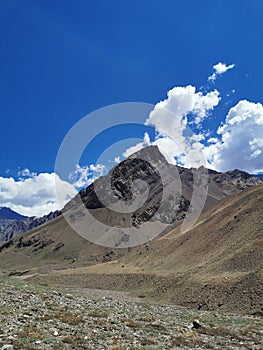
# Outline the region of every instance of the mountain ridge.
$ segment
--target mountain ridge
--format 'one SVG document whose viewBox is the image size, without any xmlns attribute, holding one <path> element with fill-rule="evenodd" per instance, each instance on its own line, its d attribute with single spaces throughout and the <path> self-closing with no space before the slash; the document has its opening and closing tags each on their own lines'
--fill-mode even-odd
<svg viewBox="0 0 263 350">
<path fill-rule="evenodd" d="M 27 216 L 22 215 L 16 212 L 10 208 L 6 207 L 0 207 L 0 220 L 6 219 L 11 220 L 22 220 L 27 218 Z"/>
<path fill-rule="evenodd" d="M 19 234 L 25 233 L 39 226 L 40 226 L 49 221 L 60 215 L 61 215 L 61 211 L 55 211 L 41 217 L 24 217 L 18 213 L 14 212 L 15 214 L 19 215 L 20 219 L 12 219 L 4 218 L 0 219 L 0 242 L 7 241 L 11 239 L 15 236 Z"/>
<path fill-rule="evenodd" d="M 96 219 L 110 225 L 124 225 L 124 227 L 135 226 L 139 226 L 148 221 L 155 216 L 160 221 L 167 224 L 179 225 L 185 217 L 189 208 L 194 189 L 193 184 L 199 171 L 205 170 L 204 175 L 207 170 L 208 193 L 203 207 L 206 209 L 214 206 L 222 199 L 237 191 L 242 190 L 248 187 L 263 183 L 263 179 L 259 178 L 237 169 L 229 171 L 223 173 L 201 167 L 198 169 L 180 167 L 169 164 L 159 150 L 157 146 L 148 146 L 136 152 L 113 168 L 108 174 L 96 180 L 85 189 L 81 190 L 76 197 L 70 200 L 63 209 L 64 213 L 74 208 L 84 205 L 92 214 Z M 61 211 L 52 212 L 39 218 L 33 217 L 25 217 L 12 211 L 11 209 L 1 209 L 18 216 L 19 220 L 7 219 L 0 219 L 0 241 L 6 241 L 14 237 L 15 235 L 27 232 L 55 218 L 61 214 Z M 99 190 L 102 201 L 108 201 L 109 207 L 120 201 L 124 204 L 130 203 L 133 197 L 132 188 L 133 181 L 138 179 L 144 181 L 149 182 L 151 191 L 143 206 L 131 214 L 116 213 L 106 207 L 97 196 L 96 190 Z M 165 199 L 165 203 L 162 203 L 163 184 L 172 190 L 175 187 L 181 188 L 181 194 L 177 194 L 174 190 L 174 196 Z M 82 209 L 76 214 L 72 213 L 74 222 L 74 215 L 84 215 Z M 142 187 L 136 188 L 137 193 L 143 191 Z M 109 192 L 109 187 L 113 192 L 114 197 Z M 158 174 L 158 167 L 162 174 Z M 203 192 L 207 191 L 204 187 Z"/>
<path fill-rule="evenodd" d="M 189 169 L 169 164 L 159 150 L 157 146 L 148 146 L 136 152 L 113 168 L 108 174 L 102 177 L 102 179 L 115 173 L 115 185 L 114 193 L 116 196 L 116 200 L 121 199 L 123 195 L 131 197 L 126 188 L 126 193 L 121 194 L 120 189 L 115 186 L 122 186 L 123 188 L 127 185 L 117 178 L 121 176 L 121 172 L 115 171 L 115 169 L 121 169 L 123 165 L 130 161 L 137 159 L 142 159 L 146 156 L 150 162 L 156 162 L 155 166 L 161 163 L 165 164 L 168 173 L 170 173 L 170 177 L 176 177 L 175 167 L 179 173 L 183 184 L 183 193 L 181 203 L 177 203 L 177 206 L 181 206 L 187 211 L 190 201 L 191 193 L 193 189 L 190 183 L 193 178 L 193 168 Z M 208 192 L 208 197 L 205 206 L 206 208 L 215 204 L 215 202 L 233 193 L 238 190 L 242 190 L 250 186 L 263 183 L 263 179 L 259 176 L 252 175 L 246 172 L 237 169 L 228 171 L 224 173 L 209 169 L 207 169 L 209 186 L 211 193 Z M 27 217 L 17 213 L 6 207 L 0 209 L 0 241 L 6 241 L 18 234 L 24 233 L 45 223 L 61 214 L 59 210 L 40 217 Z M 96 179 L 94 183 L 79 192 L 81 201 L 86 201 L 85 206 L 91 210 L 91 202 L 94 209 L 98 209 L 95 205 L 102 207 L 99 203 L 94 190 L 94 185 L 102 180 Z M 149 215 L 145 216 L 142 212 L 134 213 L 133 222 L 149 220 Z M 168 219 L 168 207 L 170 211 L 175 210 L 175 205 L 168 204 L 166 208 L 166 213 L 161 214 L 163 220 L 166 215 L 166 221 L 173 221 L 172 215 Z M 71 208 L 75 200 L 74 198 L 65 205 L 64 212 Z M 119 222 L 132 220 L 127 216 L 117 220 Z M 153 209 L 151 215 L 155 214 Z M 156 206 L 156 202 L 153 206 Z"/>
<path fill-rule="evenodd" d="M 208 170 L 208 195 L 203 212 L 191 229 L 185 232 L 180 229 L 189 207 L 188 202 L 185 209 L 179 206 L 181 198 L 175 202 L 169 198 L 160 212 L 155 211 L 157 218 L 146 216 L 152 214 L 147 208 L 157 209 L 160 199 L 159 194 L 161 190 L 179 183 L 173 180 L 173 176 L 179 177 L 182 184 L 182 196 L 190 202 L 193 189 L 194 170 L 171 166 L 159 156 L 158 149 L 154 148 L 153 164 L 160 164 L 160 170 L 164 175 L 161 183 L 156 172 L 144 162 L 137 162 L 136 156 L 140 158 L 142 153 L 135 154 L 127 161 L 123 161 L 107 175 L 79 193 L 65 208 L 64 214 L 22 235 L 16 236 L 0 246 L 0 259 L 3 275 L 29 275 L 28 280 L 37 283 L 46 283 L 54 286 L 109 289 L 130 291 L 136 295 L 144 295 L 149 299 L 175 303 L 210 310 L 219 309 L 250 313 L 260 311 L 262 307 L 260 296 L 262 289 L 262 241 L 263 223 L 261 209 L 263 198 L 263 181 L 238 170 L 222 173 Z M 108 239 L 115 227 L 119 228 L 124 216 L 127 226 L 143 225 L 145 220 L 162 220 L 168 223 L 165 232 L 137 246 L 122 245 L 123 241 L 112 241 L 113 247 L 99 245 L 77 234 L 65 219 L 65 211 L 69 215 L 71 220 L 78 223 L 85 208 L 91 211 L 93 218 L 113 226 L 102 234 Z M 109 200 L 110 205 L 115 205 L 118 198 L 129 203 L 133 194 L 133 179 L 137 180 L 141 176 L 149 185 L 150 190 L 141 207 L 130 214 L 112 213 L 103 203 L 107 198 L 106 184 L 108 180 L 115 197 Z M 87 233 L 97 228 L 89 221 L 84 225 Z M 98 199 L 95 192 L 96 185 L 105 197 Z M 137 212 L 141 222 L 133 222 L 133 214 Z M 138 183 L 134 191 L 140 193 L 142 184 Z M 149 149 L 145 149 L 143 153 L 150 157 Z M 136 174 L 131 173 L 136 169 Z"/>
</svg>

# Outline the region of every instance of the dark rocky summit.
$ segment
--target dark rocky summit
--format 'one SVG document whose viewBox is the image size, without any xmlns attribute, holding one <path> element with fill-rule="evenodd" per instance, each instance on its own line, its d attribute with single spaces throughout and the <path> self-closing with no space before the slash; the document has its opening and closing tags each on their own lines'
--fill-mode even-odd
<svg viewBox="0 0 263 350">
<path fill-rule="evenodd" d="M 164 157 L 159 151 L 158 146 L 151 146 L 141 150 L 119 164 L 115 167 L 105 176 L 98 179 L 88 187 L 84 189 L 72 200 L 68 203 L 64 209 L 65 213 L 79 206 L 84 205 L 95 219 L 101 222 L 107 226 L 127 228 L 132 227 L 138 228 L 142 224 L 151 220 L 160 222 L 166 224 L 179 223 L 189 208 L 191 198 L 189 195 L 191 191 L 181 190 L 181 182 L 177 167 L 169 165 Z M 76 214 L 72 214 L 72 219 L 77 220 Z"/>
<path fill-rule="evenodd" d="M 197 169 L 189 169 L 169 164 L 156 146 L 149 146 L 135 153 L 112 169 L 107 175 L 98 179 L 85 189 L 81 190 L 79 194 L 64 207 L 65 212 L 83 204 L 95 218 L 108 225 L 123 227 L 137 226 L 152 219 L 168 224 L 177 222 L 179 224 L 189 210 L 195 185 L 202 182 L 202 178 L 205 178 L 203 191 L 208 193 L 205 207 L 210 207 L 223 198 L 231 194 L 248 187 L 263 183 L 263 179 L 258 178 L 240 170 L 235 170 L 222 173 L 201 167 Z M 114 210 L 114 206 L 118 203 L 128 207 L 129 213 L 119 210 Z"/>
</svg>

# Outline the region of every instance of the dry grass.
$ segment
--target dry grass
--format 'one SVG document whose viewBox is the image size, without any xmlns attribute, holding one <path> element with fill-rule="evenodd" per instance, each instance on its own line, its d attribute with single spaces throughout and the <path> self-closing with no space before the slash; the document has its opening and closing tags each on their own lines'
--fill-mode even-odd
<svg viewBox="0 0 263 350">
<path fill-rule="evenodd" d="M 88 316 L 90 316 L 96 318 L 106 318 L 110 316 L 108 315 L 110 315 L 108 311 L 100 310 L 102 309 L 95 309 L 93 310 L 92 310 L 88 312 Z"/>
<path fill-rule="evenodd" d="M 31 350 L 36 349 L 83 349 L 94 348 L 91 344 L 98 348 L 103 348 L 103 344 L 107 344 L 107 349 L 118 350 L 128 350 L 173 349 L 177 348 L 188 349 L 239 349 L 242 341 L 242 349 L 260 349 L 262 338 L 262 321 L 258 318 L 229 315 L 217 313 L 194 311 L 190 309 L 157 304 L 122 302 L 118 300 L 98 298 L 94 300 L 87 296 L 71 294 L 70 298 L 65 294 L 46 289 L 40 290 L 38 295 L 37 287 L 8 279 L 8 283 L 3 288 L 3 300 L 9 301 L 11 309 L 18 310 L 17 306 L 23 308 L 15 314 L 6 313 L 7 322 L 3 325 L 1 334 L 5 334 L 10 324 L 14 326 L 14 337 L 12 341 L 15 349 Z M 22 296 L 25 292 L 34 297 L 37 307 L 30 317 L 22 317 L 32 312 L 32 305 L 27 302 L 23 304 Z M 191 329 L 193 319 L 200 319 L 200 327 L 196 329 Z M 11 294 L 9 286 L 13 282 L 12 289 L 17 288 L 17 293 Z M 8 338 L 8 334 L 0 342 L 0 348 Z M 51 300 L 53 305 L 48 304 L 48 311 L 45 307 L 47 300 Z M 39 345 L 35 343 L 40 340 Z M 74 305 L 78 305 L 77 310 Z"/>
<path fill-rule="evenodd" d="M 213 327 L 207 327 L 203 326 L 197 329 L 198 332 L 204 334 L 211 336 L 215 336 L 226 337 L 226 336 L 230 337 L 234 339 L 240 340 L 242 339 L 239 334 L 236 330 L 230 329 L 224 326 L 220 325 L 219 326 Z"/>
<path fill-rule="evenodd" d="M 123 321 L 128 327 L 136 329 L 140 329 L 141 328 L 141 324 L 140 323 L 133 320 L 134 319 L 124 318 Z"/>
<path fill-rule="evenodd" d="M 42 340 L 43 338 L 39 332 L 36 327 L 31 326 L 27 325 L 26 325 L 18 332 L 18 336 L 22 338 L 30 339 L 35 341 L 36 340 Z"/>
<path fill-rule="evenodd" d="M 66 324 L 74 326 L 75 325 L 79 325 L 79 324 L 84 322 L 84 320 L 82 316 L 76 313 L 69 311 L 56 311 L 58 312 L 48 313 L 46 314 L 40 319 L 44 320 L 57 319 Z"/>
<path fill-rule="evenodd" d="M 63 343 L 75 345 L 76 346 L 78 344 L 84 343 L 85 341 L 83 337 L 77 334 L 73 334 L 75 335 L 73 336 L 68 335 L 63 337 L 62 340 Z"/>
<path fill-rule="evenodd" d="M 144 346 L 149 345 L 155 345 L 157 342 L 155 338 L 153 337 L 147 337 L 149 338 L 145 338 L 141 340 L 141 344 Z"/>
<path fill-rule="evenodd" d="M 207 342 L 205 342 L 201 339 L 195 336 L 192 335 L 194 334 L 179 334 L 173 336 L 171 343 L 172 346 L 175 346 L 180 348 L 185 346 L 189 347 L 194 348 L 198 346 L 202 346 L 203 349 L 205 345 L 205 349 L 212 349 L 215 347 L 211 344 L 210 346 Z"/>
<path fill-rule="evenodd" d="M 164 326 L 160 324 L 156 323 L 148 323 L 147 325 L 146 323 L 146 328 L 153 329 L 163 332 L 167 331 L 167 328 Z"/>
<path fill-rule="evenodd" d="M 114 346 L 110 347 L 110 350 L 126 350 L 126 347 L 121 345 L 112 345 Z"/>
</svg>

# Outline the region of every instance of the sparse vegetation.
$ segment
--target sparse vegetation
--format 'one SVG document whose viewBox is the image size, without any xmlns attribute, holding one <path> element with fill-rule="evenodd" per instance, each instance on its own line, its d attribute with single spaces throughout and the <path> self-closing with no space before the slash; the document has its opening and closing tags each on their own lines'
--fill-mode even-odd
<svg viewBox="0 0 263 350">
<path fill-rule="evenodd" d="M 81 349 L 102 350 L 106 349 L 117 350 L 142 350 L 173 349 L 180 348 L 190 350 L 194 349 L 255 350 L 261 349 L 263 320 L 259 318 L 221 314 L 204 311 L 196 311 L 182 307 L 120 300 L 113 297 L 102 297 L 99 291 L 95 294 L 68 293 L 61 291 L 55 291 L 46 287 L 27 284 L 23 282 L 8 278 L 9 279 L 0 279 L 1 297 L 1 305 L 0 346 L 11 342 L 15 349 L 36 350 Z M 197 329 L 192 329 L 193 321 L 198 318 L 201 326 Z"/>
</svg>

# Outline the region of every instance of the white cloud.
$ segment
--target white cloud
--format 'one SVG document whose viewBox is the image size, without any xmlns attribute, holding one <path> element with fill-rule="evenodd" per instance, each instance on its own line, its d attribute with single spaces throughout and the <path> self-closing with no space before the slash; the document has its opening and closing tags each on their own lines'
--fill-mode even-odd
<svg viewBox="0 0 263 350">
<path fill-rule="evenodd" d="M 89 178 L 91 174 L 90 175 L 90 170 L 89 166 L 81 166 L 78 164 L 77 163 L 75 171 L 73 173 L 69 174 L 69 179 L 72 180 L 75 188 L 81 188 L 83 187 L 90 182 Z"/>
<path fill-rule="evenodd" d="M 263 172 L 263 106 L 259 103 L 255 103 L 244 100 L 239 102 L 233 107 L 229 111 L 222 125 L 217 129 L 217 137 L 211 137 L 211 133 L 204 132 L 192 133 L 189 125 L 195 127 L 195 132 L 204 120 L 219 102 L 220 98 L 217 90 L 204 94 L 197 92 L 195 87 L 191 86 L 184 87 L 176 87 L 169 91 L 167 99 L 157 103 L 146 121 L 147 125 L 152 125 L 156 128 L 157 135 L 155 139 L 151 144 L 157 145 L 169 163 L 181 165 L 187 167 L 199 167 L 201 164 L 219 171 L 225 171 L 236 168 L 253 173 Z M 128 149 L 123 155 L 127 157 L 142 148 L 150 144 L 150 139 L 145 140 Z M 217 68 L 218 74 L 232 68 L 232 65 L 223 68 L 220 64 Z M 192 124 L 189 124 L 189 118 Z"/>
<path fill-rule="evenodd" d="M 194 117 L 194 122 L 198 124 L 217 106 L 220 100 L 219 93 L 217 90 L 212 91 L 205 94 L 201 92 L 196 92 L 196 87 L 190 85 L 185 87 L 175 87 L 167 92 L 167 99 L 166 99 L 157 103 L 146 122 L 147 125 L 154 125 L 158 132 L 178 137 L 182 130 L 184 130 L 187 123 L 187 116 L 191 113 Z"/>
<path fill-rule="evenodd" d="M 73 186 L 78 190 L 79 190 L 84 187 L 86 187 L 96 180 L 99 177 L 105 174 L 106 170 L 106 166 L 101 164 L 97 164 L 97 165 L 92 164 L 89 166 L 81 166 L 77 164 L 76 166 L 76 170 L 68 176 L 73 182 Z"/>
<path fill-rule="evenodd" d="M 38 174 L 34 172 L 32 172 L 27 168 L 24 169 L 17 172 L 19 173 L 17 174 L 21 180 L 22 179 L 28 177 L 32 178 Z"/>
<path fill-rule="evenodd" d="M 205 148 L 205 153 L 212 167 L 217 170 L 224 171 L 236 168 L 244 170 L 253 173 L 259 172 L 263 171 L 263 107 L 261 103 L 255 103 L 243 100 L 238 102 L 235 106 L 230 109 L 227 116 L 224 124 L 218 128 L 217 132 L 220 138 L 212 144 Z"/>
<path fill-rule="evenodd" d="M 160 137 L 154 141 L 153 144 L 158 146 L 158 147 L 160 151 L 164 156 L 166 158 L 167 162 L 174 165 L 179 164 L 179 163 L 180 162 L 175 160 L 175 154 L 176 154 L 178 159 L 182 159 L 181 158 L 184 154 L 184 152 L 181 147 L 179 147 L 177 143 L 172 139 L 168 137 Z"/>
<path fill-rule="evenodd" d="M 14 210 L 24 215 L 31 216 L 41 216 L 47 214 L 51 211 L 54 211 L 62 208 L 57 202 L 56 197 L 55 180 L 57 185 L 63 190 L 62 207 L 69 201 L 69 199 L 75 196 L 77 192 L 73 186 L 62 180 L 54 173 L 43 173 L 37 174 L 29 172 L 33 176 L 22 179 L 22 177 L 16 181 L 13 177 L 8 178 L 0 177 L 0 205 L 9 207 Z"/>
<path fill-rule="evenodd" d="M 116 157 L 115 157 L 113 162 L 117 164 L 121 162 L 121 160 L 120 156 Z"/>
<path fill-rule="evenodd" d="M 219 62 L 219 63 L 213 66 L 214 71 L 212 75 L 208 77 L 208 80 L 214 82 L 217 78 L 218 76 L 223 74 L 227 72 L 229 70 L 234 68 L 236 66 L 233 64 L 227 65 L 224 63 Z"/>
<path fill-rule="evenodd" d="M 100 164 L 92 165 L 82 167 L 78 165 L 76 166 L 76 170 L 71 176 L 73 184 L 67 182 L 60 179 L 58 175 L 54 173 L 41 173 L 39 174 L 32 172 L 27 168 L 19 171 L 18 174 L 19 177 L 17 181 L 12 177 L 0 177 L 0 206 L 6 206 L 21 214 L 28 216 L 42 216 L 58 209 L 62 209 L 67 202 L 76 195 L 79 189 L 87 186 L 97 178 L 105 173 L 106 167 Z M 59 203 L 57 200 L 57 193 L 59 193 Z"/>
<path fill-rule="evenodd" d="M 214 137 L 210 138 L 206 141 L 209 142 L 207 143 L 214 144 L 218 142 L 218 139 Z"/>
<path fill-rule="evenodd" d="M 192 113 L 196 115 L 195 118 L 195 122 L 196 124 L 200 124 L 203 120 L 208 114 L 208 113 L 214 109 L 214 107 L 218 105 L 220 101 L 219 92 L 216 90 L 209 92 L 205 95 L 204 95 L 200 92 L 195 94 L 195 106 L 192 112 Z"/>
<path fill-rule="evenodd" d="M 105 171 L 105 167 L 106 169 L 105 165 L 101 164 L 96 164 L 98 165 L 91 164 L 90 166 L 90 170 L 92 171 L 95 176 L 102 176 Z"/>
<path fill-rule="evenodd" d="M 205 159 L 203 158 L 201 150 L 204 147 L 201 142 L 204 138 L 204 135 L 200 133 L 195 135 L 190 131 L 188 118 L 189 114 L 193 120 L 192 123 L 199 127 L 202 122 L 218 104 L 220 100 L 219 93 L 217 90 L 212 91 L 205 94 L 201 92 L 196 92 L 196 88 L 190 85 L 185 87 L 175 87 L 169 91 L 166 99 L 157 103 L 146 121 L 146 125 L 153 125 L 159 135 L 153 143 L 157 145 L 166 158 L 169 163 L 183 165 L 187 167 L 205 165 Z M 131 149 L 133 150 L 139 147 L 143 147 L 142 142 Z"/>
<path fill-rule="evenodd" d="M 132 146 L 126 150 L 123 154 L 123 156 L 127 158 L 128 157 L 132 154 L 139 151 L 141 149 L 150 145 L 151 143 L 150 138 L 148 133 L 145 133 L 144 135 L 144 139 L 143 141 L 139 143 L 134 146 Z"/>
</svg>

